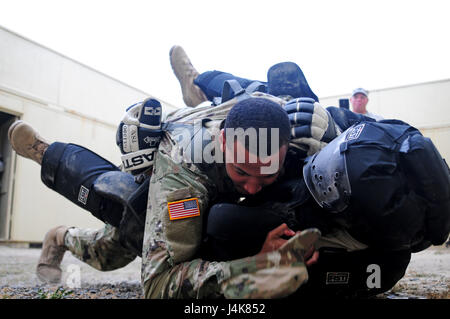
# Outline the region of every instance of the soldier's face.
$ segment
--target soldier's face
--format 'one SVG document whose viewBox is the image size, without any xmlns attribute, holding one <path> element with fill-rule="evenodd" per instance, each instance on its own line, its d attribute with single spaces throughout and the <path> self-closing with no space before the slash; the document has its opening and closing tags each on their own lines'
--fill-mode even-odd
<svg viewBox="0 0 450 319">
<path fill-rule="evenodd" d="M 234 153 L 223 143 L 223 150 L 225 153 L 226 163 L 225 165 L 227 174 L 232 181 L 237 191 L 244 195 L 253 195 L 262 190 L 262 188 L 275 182 L 280 174 L 286 155 L 288 147 L 286 144 L 282 146 L 277 153 L 263 159 L 249 153 L 249 152 L 242 144 L 237 141 L 234 141 Z M 239 160 L 239 155 L 241 159 L 245 157 L 245 161 Z M 235 156 L 230 157 L 230 153 Z"/>
</svg>

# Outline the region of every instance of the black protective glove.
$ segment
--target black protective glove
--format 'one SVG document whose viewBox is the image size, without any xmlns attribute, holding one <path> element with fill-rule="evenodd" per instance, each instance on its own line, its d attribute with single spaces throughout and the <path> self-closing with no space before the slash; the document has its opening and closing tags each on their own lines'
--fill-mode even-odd
<svg viewBox="0 0 450 319">
<path fill-rule="evenodd" d="M 312 99 L 303 97 L 289 101 L 284 107 L 289 116 L 291 127 L 291 143 L 295 146 L 306 151 L 309 156 L 314 154 L 319 151 L 324 147 L 332 140 L 341 133 L 328 111 Z"/>
</svg>

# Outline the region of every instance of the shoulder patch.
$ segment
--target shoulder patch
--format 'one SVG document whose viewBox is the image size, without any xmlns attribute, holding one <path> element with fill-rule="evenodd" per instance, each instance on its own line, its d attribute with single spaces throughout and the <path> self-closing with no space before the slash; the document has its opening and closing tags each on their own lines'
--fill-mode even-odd
<svg viewBox="0 0 450 319">
<path fill-rule="evenodd" d="M 197 198 L 190 198 L 178 201 L 168 202 L 168 206 L 169 218 L 170 220 L 174 220 L 192 217 L 199 216 L 200 214 L 199 206 Z"/>
</svg>

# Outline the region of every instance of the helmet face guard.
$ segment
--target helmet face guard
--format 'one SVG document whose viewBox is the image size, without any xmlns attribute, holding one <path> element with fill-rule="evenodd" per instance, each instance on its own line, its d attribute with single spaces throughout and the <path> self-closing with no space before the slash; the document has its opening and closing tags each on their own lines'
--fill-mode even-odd
<svg viewBox="0 0 450 319">
<path fill-rule="evenodd" d="M 338 213 L 346 209 L 348 204 L 351 193 L 351 189 L 348 174 L 345 155 L 345 147 L 348 133 L 345 132 L 336 138 L 320 151 L 309 158 L 303 169 L 303 174 L 305 182 L 310 192 L 317 203 L 323 208 L 329 211 Z"/>
</svg>

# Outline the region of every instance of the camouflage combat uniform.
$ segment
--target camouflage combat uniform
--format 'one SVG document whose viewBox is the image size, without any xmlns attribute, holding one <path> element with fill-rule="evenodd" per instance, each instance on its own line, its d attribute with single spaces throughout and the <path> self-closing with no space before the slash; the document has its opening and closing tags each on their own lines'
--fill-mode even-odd
<svg viewBox="0 0 450 319">
<path fill-rule="evenodd" d="M 141 255 L 141 252 L 131 251 L 123 246 L 119 241 L 119 232 L 117 228 L 105 223 L 105 227 L 96 230 L 92 229 L 84 229 L 73 227 L 69 229 L 65 236 L 65 245 L 72 254 L 80 260 L 101 271 L 108 271 L 121 268 L 133 261 L 136 257 Z M 192 125 L 196 119 L 206 118 L 213 119 L 220 121 L 224 119 L 230 108 L 235 104 L 235 100 L 233 100 L 223 106 L 217 107 L 213 109 L 208 106 L 201 108 L 184 108 L 173 113 L 167 120 L 179 123 L 184 123 L 188 125 Z M 226 174 L 222 177 L 226 178 Z M 228 183 L 232 183 L 229 179 Z M 230 184 L 228 188 L 232 188 Z"/>
<path fill-rule="evenodd" d="M 209 166 L 203 163 L 193 164 L 185 146 L 178 142 L 177 131 L 168 129 L 161 142 L 155 160 L 154 170 L 151 178 L 142 255 L 142 280 L 145 296 L 149 298 L 214 298 L 222 296 L 230 298 L 267 298 L 284 296 L 296 290 L 307 278 L 307 270 L 300 255 L 294 258 L 292 252 L 287 254 L 288 258 L 278 251 L 228 262 L 213 262 L 202 260 L 198 255 L 207 214 L 210 207 L 217 202 L 236 202 L 242 196 L 237 193 L 226 173 L 224 164 L 218 163 Z M 187 123 L 195 119 L 206 118 L 210 120 L 204 129 L 214 135 L 229 109 L 236 102 L 232 100 L 218 107 L 192 111 L 192 115 L 175 113 L 168 117 L 168 121 L 183 118 L 182 122 Z M 174 220 L 169 219 L 168 202 L 197 199 L 200 216 Z M 340 236 L 341 238 L 329 241 L 336 246 L 346 245 L 346 236 Z M 285 102 L 280 99 L 273 99 L 281 105 Z M 349 249 L 360 248 L 357 243 Z M 285 263 L 278 261 L 287 259 L 292 259 Z M 175 160 L 182 157 L 181 163 Z"/>
<path fill-rule="evenodd" d="M 119 241 L 119 233 L 117 228 L 105 223 L 105 227 L 97 230 L 92 229 L 70 228 L 66 234 L 64 240 L 65 245 L 68 249 L 75 257 L 96 269 L 102 271 L 108 271 L 122 268 L 131 262 L 137 257 L 136 253 L 122 246 Z"/>
<path fill-rule="evenodd" d="M 150 187 L 142 255 L 142 281 L 146 298 L 213 298 L 223 296 L 231 298 L 270 298 L 284 296 L 296 290 L 307 278 L 307 271 L 300 255 L 289 252 L 276 251 L 229 262 L 209 262 L 199 258 L 199 250 L 208 210 L 213 204 L 221 202 L 236 202 L 242 196 L 236 192 L 226 173 L 224 164 L 192 163 L 192 158 L 186 153 L 188 141 L 179 141 L 181 129 L 195 127 L 195 121 L 201 121 L 203 128 L 213 137 L 219 131 L 221 123 L 232 106 L 236 103 L 234 99 L 216 107 L 187 108 L 176 111 L 168 116 L 166 123 L 176 123 L 165 128 L 165 135 L 162 140 L 157 153 Z M 75 257 L 102 271 L 114 270 L 123 267 L 135 259 L 141 253 L 131 251 L 121 245 L 118 239 L 118 229 L 106 223 L 104 228 L 97 230 L 70 228 L 65 237 L 65 244 Z M 169 221 L 167 202 L 197 198 L 200 212 L 200 216 Z M 323 237 L 316 241 L 315 247 L 328 246 L 355 250 L 366 248 L 351 238 L 346 232 L 338 231 L 328 238 Z M 298 242 L 293 242 L 297 252 L 303 249 L 302 244 Z M 281 105 L 285 104 L 283 100 L 268 96 Z M 208 118 L 208 123 L 200 120 Z M 253 95 L 265 95 L 260 92 Z M 263 283 L 270 282 L 268 286 Z"/>
</svg>

